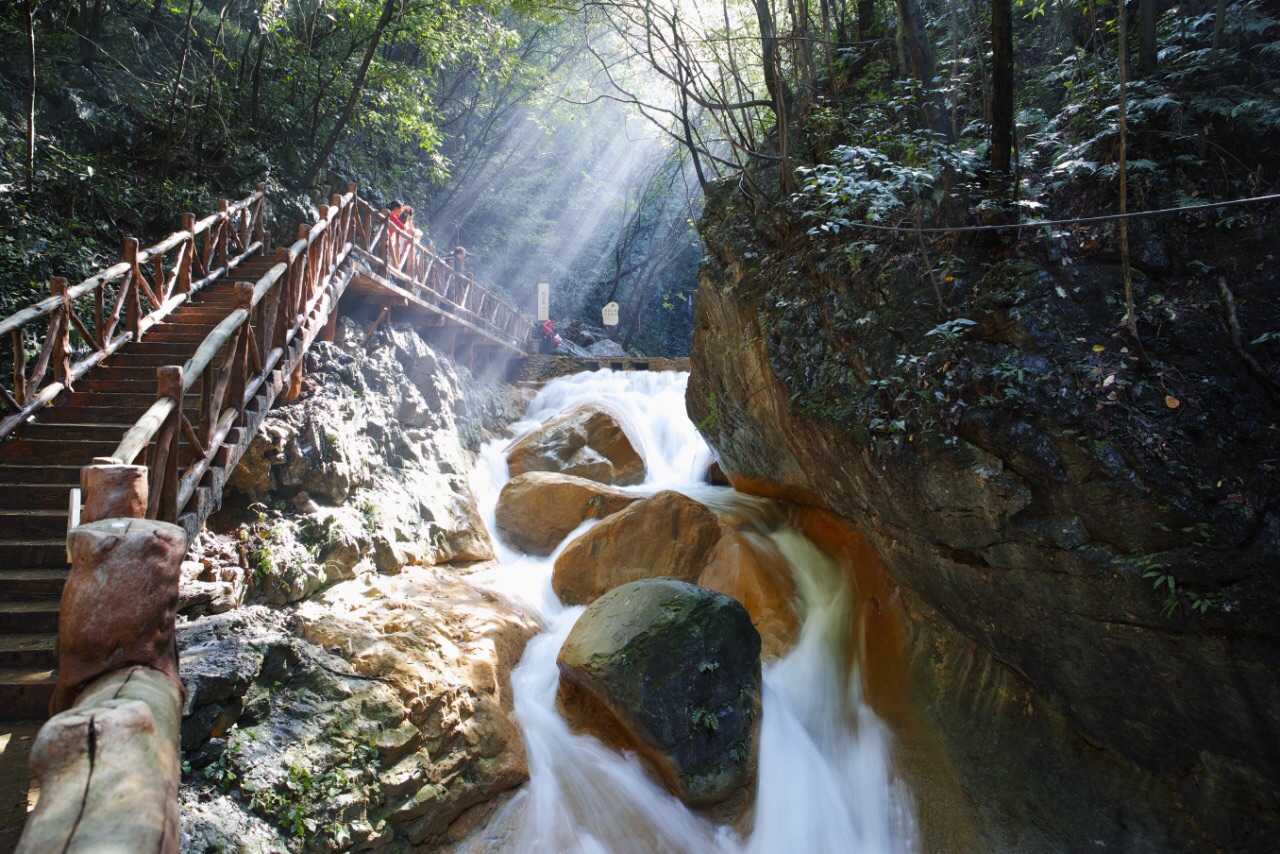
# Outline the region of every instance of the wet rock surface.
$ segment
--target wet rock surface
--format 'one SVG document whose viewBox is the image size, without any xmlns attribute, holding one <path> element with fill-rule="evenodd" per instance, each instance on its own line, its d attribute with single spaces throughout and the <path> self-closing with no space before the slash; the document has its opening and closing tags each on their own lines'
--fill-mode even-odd
<svg viewBox="0 0 1280 854">
<path fill-rule="evenodd" d="M 601 522 L 569 544 L 556 559 L 552 577 L 552 587 L 563 602 L 570 605 L 587 604 L 619 585 L 640 579 L 667 576 L 694 583 L 703 569 L 710 551 L 721 536 L 721 525 L 714 513 L 698 502 L 674 491 L 663 491 L 629 506 Z"/>
<path fill-rule="evenodd" d="M 472 587 L 448 571 L 414 567 L 394 577 L 370 575 L 337 584 L 311 600 L 282 610 L 253 605 L 181 626 L 182 680 L 187 693 L 182 739 L 190 769 L 182 787 L 183 851 L 239 850 L 244 839 L 267 851 L 366 848 L 429 843 L 467 810 L 528 778 L 522 744 L 511 715 L 509 674 L 538 624 L 514 604 Z"/>
<path fill-rule="evenodd" d="M 393 572 L 403 566 L 489 560 L 493 557 L 492 543 L 476 509 L 467 474 L 472 464 L 467 450 L 519 415 L 517 399 L 495 378 L 480 382 L 435 352 L 409 326 L 383 326 L 366 348 L 363 329 L 349 318 L 341 318 L 336 344 L 317 343 L 308 354 L 302 399 L 271 411 L 231 479 L 225 509 L 209 525 L 232 535 L 230 544 L 203 533 L 190 558 L 201 565 L 184 569 L 183 608 L 192 614 L 217 613 L 254 597 L 277 605 L 299 601 L 332 582 L 370 571 Z"/>
<path fill-rule="evenodd" d="M 638 496 L 583 478 L 558 473 L 537 471 L 524 473 L 513 478 L 501 489 L 496 510 L 496 522 L 499 533 L 510 545 L 526 553 L 543 555 L 550 554 L 569 534 L 586 520 L 604 518 L 638 500 Z"/>
<path fill-rule="evenodd" d="M 188 768 L 181 791 L 184 851 L 406 850 L 450 838 L 452 823 L 527 778 L 522 744 L 512 720 L 508 675 L 538 624 L 517 605 L 469 585 L 451 563 L 488 560 L 493 551 L 467 482 L 470 448 L 519 415 L 514 397 L 496 380 L 478 381 L 437 354 L 410 327 L 384 326 L 367 345 L 362 325 L 341 317 L 336 344 L 317 344 L 309 354 L 302 398 L 269 414 L 233 480 L 243 497 L 228 500 L 181 564 L 179 648 L 186 701 L 180 735 Z"/>
<path fill-rule="evenodd" d="M 1224 344 L 1213 289 L 1184 275 L 1159 283 L 1139 277 L 1136 285 L 1154 368 L 1144 372 L 1115 323 L 1119 273 L 1102 265 L 1053 266 L 1033 260 L 1002 260 L 976 278 L 957 270 L 952 313 L 974 324 L 941 328 L 908 262 L 864 277 L 852 276 L 837 254 L 788 237 L 788 228 L 756 229 L 726 188 L 710 199 L 702 230 L 711 254 L 703 264 L 687 405 L 738 487 L 828 508 L 858 524 L 904 589 L 917 627 L 908 644 L 947 643 L 972 650 L 1045 708 L 1012 741 L 1040 744 L 1035 751 L 983 751 L 972 728 L 955 726 L 950 702 L 974 702 L 969 685 L 954 691 L 965 656 L 937 656 L 913 646 L 912 661 L 929 663 L 912 684 L 976 779 L 999 780 L 1017 817 L 999 817 L 1003 801 L 975 782 L 971 794 L 992 818 L 991 839 L 1020 826 L 1022 850 L 1066 848 L 1086 836 L 1128 849 L 1163 850 L 1172 827 L 1185 850 L 1264 850 L 1280 831 L 1280 754 L 1260 747 L 1280 742 L 1280 576 L 1272 570 L 1280 556 L 1273 455 L 1278 409 Z M 1062 792 L 1044 779 L 1045 765 L 1058 765 L 1100 790 L 1125 793 L 1123 815 L 1107 814 L 1105 829 L 1088 825 L 1086 808 L 1061 810 Z M 1274 286 L 1274 270 L 1243 271 L 1232 287 L 1255 298 Z M 1274 328 L 1274 304 L 1254 302 L 1253 329 Z M 1231 266 L 1231 252 L 1199 245 L 1196 252 Z M 1025 822 L 1027 803 L 1053 820 Z M 1153 590 L 1153 582 L 1167 576 L 1177 587 Z"/>
<path fill-rule="evenodd" d="M 644 462 L 619 420 L 608 410 L 592 404 L 585 404 L 549 421 L 529 435 L 516 442 L 506 453 L 511 476 L 533 471 L 555 471 L 613 485 L 630 485 L 642 482 L 645 475 Z"/>
<path fill-rule="evenodd" d="M 559 653 L 562 704 L 575 727 L 637 750 L 658 778 L 689 805 L 701 806 L 722 802 L 751 779 L 756 758 L 761 686 L 760 638 L 742 605 L 726 596 L 669 577 L 629 582 L 598 598 L 579 618 Z"/>
<path fill-rule="evenodd" d="M 765 658 L 781 658 L 791 647 L 801 627 L 794 603 L 797 593 L 794 579 L 784 557 L 768 539 L 757 534 L 736 531 L 726 525 L 722 527 L 722 535 L 713 548 L 697 580 L 699 586 L 730 596 L 744 606 L 761 637 Z"/>
</svg>

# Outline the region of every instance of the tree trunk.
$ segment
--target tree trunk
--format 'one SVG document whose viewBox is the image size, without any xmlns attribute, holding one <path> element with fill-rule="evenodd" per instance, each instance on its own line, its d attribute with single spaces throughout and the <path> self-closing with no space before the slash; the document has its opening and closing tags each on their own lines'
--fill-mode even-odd
<svg viewBox="0 0 1280 854">
<path fill-rule="evenodd" d="M 305 191 L 313 187 L 320 171 L 327 162 L 333 151 L 339 138 L 354 113 L 355 108 L 361 94 L 367 73 L 383 33 L 390 22 L 398 5 L 397 0 L 386 0 L 381 14 L 352 88 L 350 95 L 337 122 L 331 132 L 320 154 L 304 176 L 301 185 Z"/>
<path fill-rule="evenodd" d="M 81 0 L 79 18 L 77 22 L 80 62 L 86 69 L 93 70 L 97 49 L 97 41 L 100 35 L 105 0 L 92 0 L 92 7 L 89 0 Z"/>
<path fill-rule="evenodd" d="M 27 129 L 27 187 L 28 193 L 34 189 L 35 125 L 36 94 L 37 90 L 36 65 L 35 15 L 39 0 L 27 0 L 29 67 L 29 75 Z"/>
<path fill-rule="evenodd" d="M 926 90 L 932 90 L 936 85 L 937 72 L 936 63 L 922 8 L 919 0 L 895 0 L 898 13 L 897 46 L 902 72 L 905 76 L 918 80 Z M 947 134 L 935 96 L 927 94 L 921 106 L 925 125 L 936 132 Z"/>
<path fill-rule="evenodd" d="M 858 0 L 857 7 L 857 36 L 859 40 L 865 40 L 869 38 L 872 29 L 875 23 L 875 0 Z"/>
<path fill-rule="evenodd" d="M 780 172 L 780 182 L 783 192 L 790 192 L 795 188 L 788 162 L 788 118 L 790 99 L 785 82 L 780 77 L 780 63 L 779 52 L 769 0 L 754 0 L 761 35 L 762 57 L 765 84 L 773 104 L 777 124 L 779 153 L 781 161 Z"/>
<path fill-rule="evenodd" d="M 1118 64 L 1118 131 L 1119 213 L 1123 216 L 1118 220 L 1120 245 L 1120 256 L 1122 279 L 1126 308 L 1126 322 L 1141 364 L 1145 368 L 1148 364 L 1148 359 L 1138 334 L 1129 263 L 1130 259 L 1127 219 L 1123 217 L 1127 212 L 1127 24 L 1125 4 L 1120 1 L 1118 24 L 1119 37 Z"/>
<path fill-rule="evenodd" d="M 1007 185 L 1012 165 L 1014 97 L 1013 65 L 1012 0 L 991 0 L 992 88 L 991 144 L 990 161 L 993 182 Z"/>
<path fill-rule="evenodd" d="M 156 30 L 160 14 L 167 4 L 165 0 L 154 0 L 153 4 L 143 31 L 143 35 L 149 38 Z"/>
<path fill-rule="evenodd" d="M 1157 0 L 1140 0 L 1139 11 L 1139 72 L 1142 77 L 1148 77 L 1156 73 L 1158 58 L 1157 28 L 1158 14 Z"/>
<path fill-rule="evenodd" d="M 1215 8 L 1215 20 L 1213 33 L 1212 48 L 1216 50 L 1221 47 L 1221 39 L 1225 17 L 1226 0 L 1217 0 Z"/>
<path fill-rule="evenodd" d="M 250 119 L 251 125 L 257 125 L 261 85 L 261 69 L 267 41 L 265 36 L 259 39 L 253 71 L 251 77 L 252 84 L 251 91 L 251 106 Z"/>
</svg>

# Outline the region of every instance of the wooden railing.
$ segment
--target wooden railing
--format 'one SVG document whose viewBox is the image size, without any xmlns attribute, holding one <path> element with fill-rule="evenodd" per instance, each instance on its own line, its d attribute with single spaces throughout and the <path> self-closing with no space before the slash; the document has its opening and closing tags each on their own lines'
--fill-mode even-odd
<svg viewBox="0 0 1280 854">
<path fill-rule="evenodd" d="M 533 331 L 530 318 L 504 298 L 476 283 L 471 275 L 459 270 L 419 241 L 416 236 L 395 224 L 386 210 L 376 210 L 364 200 L 359 200 L 357 217 L 361 240 L 356 252 L 391 283 L 402 287 L 422 299 L 468 321 L 492 335 L 522 349 Z"/>
<path fill-rule="evenodd" d="M 122 261 L 72 287 L 64 278 L 51 279 L 51 296 L 0 321 L 0 363 L 11 362 L 13 380 L 8 388 L 0 382 L 0 413 L 8 413 L 0 423 L 0 440 L 127 342 L 137 341 L 201 288 L 231 270 L 270 242 L 264 226 L 264 192 L 261 187 L 239 202 L 220 201 L 218 212 L 197 221 L 192 213 L 183 215 L 182 229 L 152 247 L 139 251 L 137 239 L 125 238 Z M 34 365 L 28 370 L 28 344 L 40 345 Z M 79 356 L 72 355 L 73 332 L 80 339 Z"/>
<path fill-rule="evenodd" d="M 531 332 L 531 320 L 511 304 L 448 263 L 357 195 L 353 187 L 319 208 L 319 222 L 301 225 L 293 245 L 275 250 L 275 265 L 255 283 L 238 282 L 235 307 L 209 334 L 186 364 L 158 368 L 157 400 L 123 438 L 112 457 L 130 465 L 152 446 L 148 518 L 176 522 L 192 499 L 228 435 L 300 334 L 316 335 L 318 318 L 327 318 L 337 297 L 330 287 L 339 266 L 353 253 L 372 265 L 385 280 L 519 350 Z M 0 425 L 0 440 L 126 343 L 138 340 L 194 294 L 270 243 L 264 224 L 264 194 L 261 188 L 235 204 L 223 201 L 218 212 L 197 222 L 192 214 L 184 215 L 182 229 L 149 249 L 139 251 L 136 239 L 125 239 L 124 261 L 70 288 L 64 279 L 52 279 L 52 296 L 0 322 L 0 340 L 12 341 L 13 389 L 0 387 L 0 401 L 11 412 Z M 34 368 L 27 370 L 27 343 L 43 340 Z M 200 401 L 195 413 L 184 412 L 184 402 L 199 382 Z M 72 329 L 83 339 L 80 358 L 72 358 Z"/>
<path fill-rule="evenodd" d="M 321 205 L 318 223 L 300 226 L 297 240 L 291 246 L 276 249 L 276 264 L 255 283 L 237 283 L 236 307 L 213 329 L 185 365 L 159 368 L 157 401 L 125 435 L 112 457 L 130 465 L 155 440 L 149 467 L 150 494 L 146 517 L 175 523 L 192 498 L 228 434 L 299 335 L 318 332 L 317 320 L 335 310 L 336 296 L 329 287 L 339 267 L 351 252 L 355 226 L 356 195 L 353 189 L 344 196 L 333 196 L 331 205 Z M 195 422 L 184 411 L 185 398 L 199 380 L 202 386 Z"/>
</svg>

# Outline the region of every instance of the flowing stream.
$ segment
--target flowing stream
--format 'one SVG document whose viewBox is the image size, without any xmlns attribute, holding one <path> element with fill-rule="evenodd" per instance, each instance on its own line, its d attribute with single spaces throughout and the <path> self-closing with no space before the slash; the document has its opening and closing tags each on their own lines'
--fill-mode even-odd
<svg viewBox="0 0 1280 854">
<path fill-rule="evenodd" d="M 593 738 L 572 733 L 556 709 L 557 653 L 583 608 L 562 606 L 551 589 L 553 559 L 528 556 L 507 549 L 495 534 L 499 568 L 474 575 L 472 580 L 524 601 L 541 615 L 546 630 L 531 642 L 512 676 L 515 709 L 528 754 L 530 782 L 464 845 L 465 850 L 551 852 L 829 852 L 879 854 L 917 851 L 921 847 L 912 794 L 892 765 L 890 732 L 865 701 L 858 657 L 851 654 L 856 608 L 852 581 L 830 556 L 785 522 L 786 514 L 772 502 L 701 482 L 712 455 L 685 413 L 686 374 L 601 371 L 554 380 L 540 391 L 516 431 L 521 433 L 582 402 L 604 403 L 623 417 L 648 466 L 647 481 L 633 490 L 644 495 L 662 489 L 677 489 L 769 539 L 784 556 L 794 576 L 802 625 L 795 647 L 781 659 L 765 662 L 757 790 L 746 834 L 693 812 L 645 774 L 638 759 L 612 750 Z M 498 493 L 508 477 L 504 453 L 509 441 L 500 439 L 483 447 L 473 481 L 482 514 L 492 533 Z"/>
</svg>

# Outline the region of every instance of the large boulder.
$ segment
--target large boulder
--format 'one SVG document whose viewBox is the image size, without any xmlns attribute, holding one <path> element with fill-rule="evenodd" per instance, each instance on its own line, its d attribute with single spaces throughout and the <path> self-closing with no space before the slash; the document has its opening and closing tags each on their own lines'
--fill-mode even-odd
<svg viewBox="0 0 1280 854">
<path fill-rule="evenodd" d="M 636 751 L 662 783 L 688 804 L 697 806 L 721 803 L 750 780 L 754 771 L 761 698 L 760 638 L 743 606 L 729 597 L 671 578 L 656 578 L 627 583 L 598 598 L 580 617 L 559 652 L 562 704 L 574 726 Z"/>
<path fill-rule="evenodd" d="M 531 471 L 551 471 L 574 475 L 604 483 L 618 485 L 630 485 L 642 482 L 645 475 L 644 462 L 617 416 L 596 404 L 584 404 L 551 420 L 541 428 L 517 441 L 509 450 L 507 456 L 510 473 L 514 476 Z"/>
<path fill-rule="evenodd" d="M 712 548 L 721 537 L 721 525 L 715 514 L 698 502 L 674 491 L 664 491 L 636 502 L 605 520 L 568 545 L 554 563 L 552 587 L 566 605 L 588 604 L 615 587 L 639 579 L 667 576 L 691 583 L 698 580 Z"/>
<path fill-rule="evenodd" d="M 796 594 L 796 586 L 785 558 L 768 539 L 758 534 L 742 533 L 724 525 L 723 533 L 711 552 L 697 582 L 700 586 L 728 595 L 743 605 L 762 638 L 764 653 L 769 658 L 779 657 L 789 650 L 796 637 L 800 623 L 793 604 Z"/>
<path fill-rule="evenodd" d="M 496 512 L 496 522 L 499 533 L 511 545 L 527 553 L 543 555 L 551 553 L 567 535 L 588 519 L 603 518 L 619 511 L 637 500 L 638 496 L 584 478 L 552 472 L 532 471 L 513 478 L 504 486 L 499 496 Z"/>
</svg>

